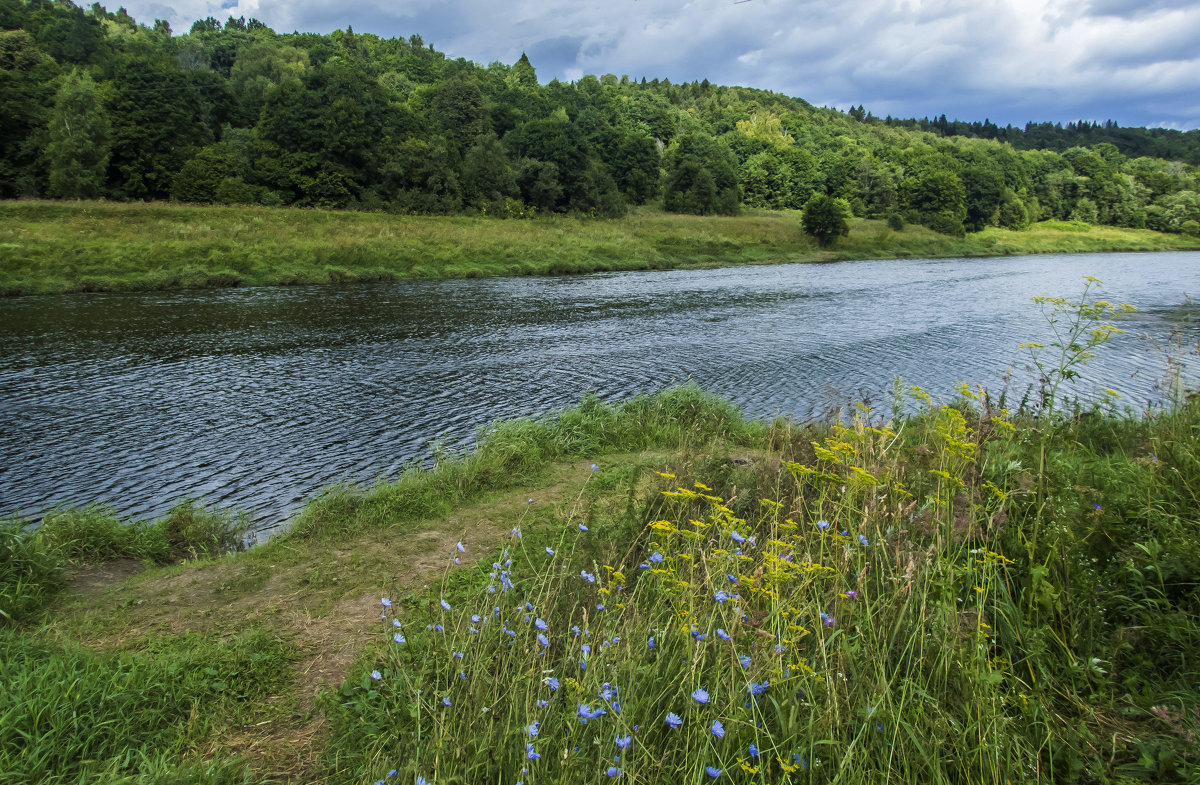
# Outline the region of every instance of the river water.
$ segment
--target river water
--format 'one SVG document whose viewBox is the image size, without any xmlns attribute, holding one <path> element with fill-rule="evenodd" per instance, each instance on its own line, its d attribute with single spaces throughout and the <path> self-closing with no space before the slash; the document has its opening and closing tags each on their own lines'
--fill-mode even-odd
<svg viewBox="0 0 1200 785">
<path fill-rule="evenodd" d="M 861 398 L 883 408 L 895 376 L 948 399 L 956 382 L 971 382 L 1020 395 L 1034 378 L 1018 343 L 1046 338 L 1048 327 L 1030 298 L 1038 294 L 1079 298 L 1087 274 L 1103 279 L 1102 298 L 1137 305 L 1139 313 L 1121 323 L 1128 333 L 1101 349 L 1079 392 L 1111 386 L 1136 408 L 1158 399 L 1166 362 L 1162 350 L 1173 330 L 1193 344 L 1200 336 L 1200 311 L 1187 297 L 1200 291 L 1200 252 L 854 262 L 560 277 L 248 289 L 162 294 L 71 295 L 0 300 L 0 514 L 36 516 L 57 503 L 111 502 L 124 516 L 157 517 L 183 496 L 250 512 L 260 531 L 277 527 L 324 486 L 394 476 L 406 462 L 428 456 L 430 440 L 467 444 L 479 427 L 495 419 L 542 413 L 574 404 L 587 392 L 615 400 L 689 380 L 730 399 L 752 416 L 789 415 L 804 421 Z"/>
</svg>

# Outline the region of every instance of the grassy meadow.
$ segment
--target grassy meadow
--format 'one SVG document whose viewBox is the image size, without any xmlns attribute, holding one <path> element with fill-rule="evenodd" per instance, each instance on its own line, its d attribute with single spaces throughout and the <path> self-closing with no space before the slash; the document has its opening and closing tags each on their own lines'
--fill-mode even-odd
<svg viewBox="0 0 1200 785">
<path fill-rule="evenodd" d="M 1200 238 L 1069 222 L 1043 222 L 1022 233 L 992 228 L 959 240 L 915 225 L 894 232 L 882 221 L 854 220 L 850 234 L 833 249 L 820 249 L 801 229 L 799 212 L 748 211 L 737 217 L 675 215 L 643 208 L 615 221 L 549 215 L 528 221 L 479 217 L 398 216 L 374 213 L 235 206 L 202 206 L 160 203 L 0 201 L 0 292 L 10 295 L 88 291 L 130 291 L 416 279 L 586 273 L 600 271 L 662 269 L 695 266 L 875 258 L 981 256 L 1060 252 L 1139 251 L 1200 248 Z"/>
</svg>

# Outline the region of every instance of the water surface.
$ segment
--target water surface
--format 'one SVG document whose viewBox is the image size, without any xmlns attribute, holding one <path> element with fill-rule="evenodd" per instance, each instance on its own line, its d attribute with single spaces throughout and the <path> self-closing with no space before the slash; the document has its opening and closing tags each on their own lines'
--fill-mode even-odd
<svg viewBox="0 0 1200 785">
<path fill-rule="evenodd" d="M 274 528 L 326 485 L 394 476 L 406 462 L 426 456 L 431 439 L 468 443 L 479 427 L 499 418 L 540 413 L 577 403 L 587 391 L 615 400 L 688 380 L 731 399 L 750 415 L 812 418 L 859 398 L 883 407 L 895 376 L 947 397 L 957 382 L 971 382 L 1020 395 L 1032 379 L 1018 343 L 1046 337 L 1046 326 L 1030 298 L 1040 294 L 1078 297 L 1086 274 L 1104 279 L 1104 299 L 1134 303 L 1141 311 L 1123 324 L 1130 333 L 1106 348 L 1084 375 L 1139 407 L 1157 398 L 1165 361 L 1153 347 L 1178 329 L 1195 342 L 1197 310 L 1186 297 L 1200 291 L 1200 252 L 833 263 L 535 278 L 245 289 L 188 293 L 85 295 L 19 298 L 0 302 L 0 514 L 36 515 L 57 503 L 111 502 L 124 515 L 156 517 L 185 495 L 252 512 L 260 529 Z"/>
</svg>

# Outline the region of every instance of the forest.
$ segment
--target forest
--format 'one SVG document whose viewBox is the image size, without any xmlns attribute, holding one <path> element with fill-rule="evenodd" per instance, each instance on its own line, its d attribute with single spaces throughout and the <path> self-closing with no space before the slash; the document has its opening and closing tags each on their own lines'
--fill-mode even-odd
<svg viewBox="0 0 1200 785">
<path fill-rule="evenodd" d="M 957 237 L 991 226 L 1019 229 L 1039 220 L 1056 219 L 1200 235 L 1200 132 L 1117 128 L 1112 124 L 1031 124 L 1023 130 L 982 123 L 878 119 L 859 106 L 843 112 L 764 90 L 603 74 L 543 84 L 525 55 L 510 65 L 449 58 L 419 37 L 384 38 L 347 29 L 328 34 L 278 33 L 253 18 L 202 19 L 178 35 L 161 19 L 147 25 L 96 4 L 86 9 L 65 0 L 0 0 L 0 198 L 93 199 L 314 207 L 408 214 L 467 214 L 522 218 L 550 212 L 612 218 L 645 203 L 676 213 L 733 215 L 745 208 L 801 210 L 815 195 L 858 217 L 885 218 L 894 229 L 912 222 Z"/>
</svg>

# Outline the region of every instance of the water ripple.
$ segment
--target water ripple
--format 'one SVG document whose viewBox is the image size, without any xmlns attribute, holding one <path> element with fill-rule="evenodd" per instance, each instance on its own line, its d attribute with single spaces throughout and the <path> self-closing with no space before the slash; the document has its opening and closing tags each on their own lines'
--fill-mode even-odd
<svg viewBox="0 0 1200 785">
<path fill-rule="evenodd" d="M 958 382 L 977 382 L 1020 395 L 1035 378 L 1016 345 L 1046 335 L 1045 325 L 1029 298 L 1036 294 L 1078 296 L 1085 273 L 1105 279 L 1105 299 L 1138 304 L 1141 312 L 1125 324 L 1130 334 L 1105 350 L 1087 377 L 1115 388 L 1134 406 L 1156 399 L 1165 364 L 1161 350 L 1173 328 L 1195 341 L 1200 310 L 1185 295 L 1200 290 L 1200 253 L 1175 253 L 838 263 L 583 276 L 125 295 L 75 295 L 0 302 L 0 512 L 35 516 L 57 503 L 111 502 L 125 515 L 157 517 L 179 498 L 193 497 L 250 511 L 260 530 L 275 527 L 324 486 L 395 476 L 409 461 L 427 458 L 431 440 L 462 447 L 493 419 L 536 414 L 576 403 L 585 392 L 616 400 L 690 379 L 731 399 L 751 415 L 814 418 L 863 398 L 881 407 L 896 376 L 945 397 Z"/>
</svg>

